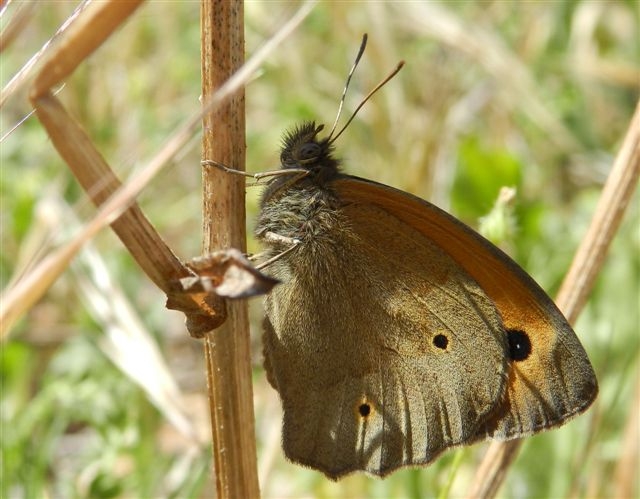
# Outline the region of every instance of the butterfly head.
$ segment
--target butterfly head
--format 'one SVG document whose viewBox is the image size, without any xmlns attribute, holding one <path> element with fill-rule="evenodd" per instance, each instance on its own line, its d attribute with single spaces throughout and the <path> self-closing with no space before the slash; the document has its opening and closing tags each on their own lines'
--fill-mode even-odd
<svg viewBox="0 0 640 499">
<path fill-rule="evenodd" d="M 292 168 L 309 170 L 313 174 L 332 176 L 338 172 L 339 161 L 333 157 L 333 147 L 330 137 L 321 138 L 317 137 L 325 125 L 317 125 L 313 122 L 306 122 L 285 134 L 280 158 L 282 167 L 286 169 Z"/>
</svg>

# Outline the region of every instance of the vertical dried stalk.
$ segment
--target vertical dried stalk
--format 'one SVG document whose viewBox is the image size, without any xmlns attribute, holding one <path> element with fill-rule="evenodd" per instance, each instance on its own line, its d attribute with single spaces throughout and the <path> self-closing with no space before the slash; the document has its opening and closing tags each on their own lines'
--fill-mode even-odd
<svg viewBox="0 0 640 499">
<path fill-rule="evenodd" d="M 590 227 L 579 248 L 556 299 L 556 303 L 570 322 L 574 323 L 583 307 L 604 261 L 608 248 L 618 229 L 627 206 L 636 188 L 640 174 L 640 103 L 638 103 L 625 138 L 606 183 L 594 214 Z M 507 442 L 495 442 L 491 444 L 477 472 L 467 497 L 482 498 L 494 497 L 503 482 L 509 467 L 514 460 L 521 444 L 521 439 Z"/>
<path fill-rule="evenodd" d="M 626 135 L 608 178 L 597 206 L 589 229 L 575 256 L 571 267 L 556 298 L 558 306 L 566 316 L 570 323 L 574 323 L 585 304 L 594 282 L 603 263 L 609 246 L 622 221 L 627 206 L 636 189 L 640 172 L 640 101 L 637 106 Z"/>
<path fill-rule="evenodd" d="M 623 437 L 622 451 L 616 465 L 613 483 L 615 484 L 614 491 L 614 496 L 622 498 L 627 497 L 633 497 L 634 493 L 634 487 L 637 483 L 638 462 L 640 457 L 639 453 L 640 435 L 640 377 L 636 372 L 636 388 L 633 402 L 632 402 L 624 432 Z"/>
<path fill-rule="evenodd" d="M 217 494 L 219 498 L 259 497 L 257 474 L 252 395 L 248 314 L 245 301 L 228 302 L 228 320 L 223 327 L 205 337 L 205 348 L 212 427 Z M 239 1 L 215 0 L 201 0 L 202 85 L 203 101 L 207 102 L 213 92 L 242 65 L 244 58 L 243 4 Z M 246 250 L 244 184 L 244 178 L 205 167 L 203 171 L 203 250 L 205 254 L 215 249 L 231 247 Z M 203 158 L 216 160 L 231 166 L 244 169 L 245 155 L 244 114 L 244 93 L 239 91 L 223 106 L 212 115 L 207 115 L 203 120 Z"/>
</svg>

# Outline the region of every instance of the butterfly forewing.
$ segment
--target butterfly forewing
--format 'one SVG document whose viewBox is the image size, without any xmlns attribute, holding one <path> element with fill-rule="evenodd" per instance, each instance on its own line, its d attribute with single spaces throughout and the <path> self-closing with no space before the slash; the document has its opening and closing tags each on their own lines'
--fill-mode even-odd
<svg viewBox="0 0 640 499">
<path fill-rule="evenodd" d="M 541 430 L 559 425 L 588 408 L 597 395 L 597 381 L 587 355 L 571 327 L 552 301 L 529 275 L 500 250 L 456 219 L 429 203 L 409 194 L 387 186 L 356 177 L 344 176 L 333 184 L 342 200 L 356 204 L 372 203 L 427 237 L 442 249 L 476 281 L 495 305 L 502 319 L 509 348 L 509 363 L 507 391 L 499 410 L 494 413 L 478 436 L 508 439 L 529 435 Z"/>
</svg>

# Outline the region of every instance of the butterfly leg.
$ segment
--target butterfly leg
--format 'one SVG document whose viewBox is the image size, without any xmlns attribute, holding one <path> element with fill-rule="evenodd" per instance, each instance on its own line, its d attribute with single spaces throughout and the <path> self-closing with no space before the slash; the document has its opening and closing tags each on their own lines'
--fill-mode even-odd
<svg viewBox="0 0 640 499">
<path fill-rule="evenodd" d="M 259 270 L 273 263 L 284 256 L 296 249 L 300 245 L 301 241 L 300 239 L 283 236 L 269 231 L 264 234 L 264 239 L 269 242 L 274 243 L 289 245 L 289 247 L 272 257 L 258 265 L 255 268 Z"/>
<path fill-rule="evenodd" d="M 305 169 L 299 168 L 281 169 L 255 173 L 250 173 L 232 168 L 219 162 L 212 160 L 205 160 L 201 162 L 201 165 L 209 167 L 214 167 L 219 169 L 226 173 L 239 175 L 251 178 L 258 182 L 264 178 L 285 175 L 291 175 L 295 174 L 295 179 L 297 180 L 302 177 L 306 176 L 309 172 Z"/>
</svg>

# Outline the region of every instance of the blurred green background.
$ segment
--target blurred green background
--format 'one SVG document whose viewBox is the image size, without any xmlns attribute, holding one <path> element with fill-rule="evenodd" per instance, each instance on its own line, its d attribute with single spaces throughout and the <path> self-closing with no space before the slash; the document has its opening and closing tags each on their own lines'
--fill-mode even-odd
<svg viewBox="0 0 640 499">
<path fill-rule="evenodd" d="M 346 172 L 402 188 L 434 202 L 476 228 L 491 210 L 503 185 L 518 191 L 502 216 L 492 217 L 485 227 L 494 241 L 509 252 L 553 296 L 590 221 L 602 187 L 638 99 L 640 48 L 638 1 L 542 1 L 319 3 L 300 28 L 277 49 L 246 89 L 247 170 L 255 172 L 277 168 L 282 131 L 306 119 L 332 124 L 346 75 L 365 31 L 370 42 L 345 103 L 346 114 L 401 58 L 407 65 L 362 111 L 336 145 Z M 210 497 L 216 494 L 210 474 L 210 441 L 202 346 L 187 335 L 180 314 L 164 309 L 164 297 L 139 270 L 112 232 L 102 232 L 3 342 L 1 352 L 1 497 Z M 638 428 L 629 415 L 638 407 L 640 212 L 636 195 L 576 329 L 595 367 L 602 391 L 591 410 L 562 428 L 528 439 L 499 496 L 506 497 L 613 497 L 640 493 L 636 471 L 625 482 L 624 467 L 637 464 Z M 150 1 L 69 78 L 59 95 L 123 179 L 152 156 L 180 124 L 200 107 L 199 3 Z M 2 289 L 36 259 L 67 238 L 95 212 L 33 115 L 4 139 L 0 147 L 1 241 L 0 268 Z M 261 490 L 264 497 L 398 497 L 459 496 L 465 493 L 487 444 L 449 452 L 428 468 L 401 470 L 384 481 L 357 474 L 334 484 L 318 473 L 287 463 L 280 448 L 280 408 L 277 394 L 268 385 L 261 365 L 260 298 L 251 302 L 255 408 Z M 199 142 L 197 137 L 172 165 L 164 170 L 140 196 L 142 208 L 179 257 L 186 259 L 200 253 L 201 201 Z M 3 87 L 76 8 L 74 2 L 41 2 L 0 62 Z M 297 2 L 246 2 L 246 54 L 252 54 L 291 16 Z M 2 136 L 31 111 L 24 92 L 20 92 L 1 109 Z M 249 188 L 247 200 L 249 232 L 255 219 L 260 188 Z"/>
</svg>

